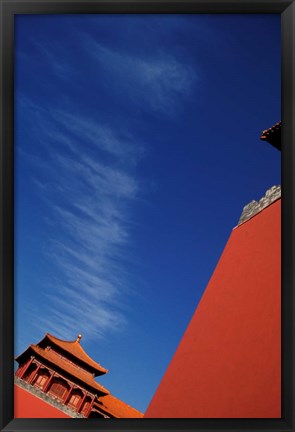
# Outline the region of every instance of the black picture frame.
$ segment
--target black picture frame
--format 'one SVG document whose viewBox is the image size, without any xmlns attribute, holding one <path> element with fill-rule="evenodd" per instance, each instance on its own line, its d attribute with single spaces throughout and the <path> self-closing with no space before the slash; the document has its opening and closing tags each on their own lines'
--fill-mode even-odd
<svg viewBox="0 0 295 432">
<path fill-rule="evenodd" d="M 236 431 L 294 431 L 295 410 L 294 337 L 294 287 L 295 267 L 294 263 L 295 213 L 294 201 L 295 183 L 294 169 L 295 161 L 294 143 L 295 125 L 295 5 L 293 0 L 165 0 L 42 0 L 0 0 L 1 22 L 1 140 L 0 220 L 1 225 L 0 237 L 1 241 L 0 258 L 1 291 L 0 306 L 0 342 L 1 346 L 0 369 L 0 429 L 6 432 L 19 431 L 30 431 L 47 432 L 56 430 L 61 431 L 141 431 L 207 431 L 216 432 L 221 430 Z M 14 353 L 14 201 L 13 197 L 14 185 L 14 135 L 13 131 L 14 99 L 14 77 L 13 73 L 14 55 L 14 14 L 62 14 L 111 13 L 236 13 L 242 14 L 273 13 L 281 14 L 282 30 L 282 419 L 110 419 L 108 421 L 97 419 L 13 419 Z"/>
</svg>

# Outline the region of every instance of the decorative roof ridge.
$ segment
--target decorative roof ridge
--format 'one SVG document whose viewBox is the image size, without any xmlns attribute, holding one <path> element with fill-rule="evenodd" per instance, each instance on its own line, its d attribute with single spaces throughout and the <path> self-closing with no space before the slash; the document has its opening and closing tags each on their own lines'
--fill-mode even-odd
<svg viewBox="0 0 295 432">
<path fill-rule="evenodd" d="M 267 135 L 270 133 L 274 132 L 274 131 L 279 129 L 280 127 L 281 129 L 282 121 L 277 122 L 275 125 L 274 125 L 271 127 L 262 131 L 261 139 L 266 139 Z"/>
<path fill-rule="evenodd" d="M 79 335 L 78 336 L 75 340 L 69 341 L 64 340 L 53 335 L 48 332 L 44 335 L 46 336 L 53 339 L 57 340 L 61 342 L 70 344 L 74 343 L 78 343 L 82 337 L 83 336 Z"/>
<path fill-rule="evenodd" d="M 267 190 L 265 194 L 259 201 L 253 200 L 244 207 L 240 218 L 237 226 L 239 226 L 250 219 L 257 214 L 274 202 L 280 198 L 281 198 L 281 186 L 279 185 L 277 186 L 273 186 L 269 189 Z"/>
<path fill-rule="evenodd" d="M 73 341 L 66 341 L 61 339 L 54 336 L 46 332 L 45 339 L 46 337 L 58 346 L 63 349 L 67 351 L 79 360 L 87 364 L 101 374 L 105 374 L 108 373 L 108 369 L 107 369 L 102 366 L 88 355 L 83 348 L 80 343 L 82 336 L 80 335 Z M 67 347 L 72 347 L 79 351 L 74 352 Z"/>
</svg>

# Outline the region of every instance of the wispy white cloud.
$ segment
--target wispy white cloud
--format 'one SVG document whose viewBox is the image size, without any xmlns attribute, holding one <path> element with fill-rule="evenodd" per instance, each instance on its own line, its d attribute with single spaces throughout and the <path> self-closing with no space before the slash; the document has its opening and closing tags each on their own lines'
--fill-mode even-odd
<svg viewBox="0 0 295 432">
<path fill-rule="evenodd" d="M 115 132 L 112 128 L 96 119 L 85 118 L 79 112 L 78 114 L 63 110 L 52 110 L 50 114 L 58 126 L 64 127 L 66 124 L 71 126 L 66 128 L 71 135 L 75 135 L 77 139 L 85 141 L 90 144 L 95 148 L 105 151 L 115 156 L 125 159 L 133 160 L 138 158 L 143 149 L 140 143 L 134 143 L 133 138 L 128 134 L 120 134 L 118 130 Z"/>
<path fill-rule="evenodd" d="M 128 275 L 125 264 L 129 260 L 128 249 L 132 244 L 132 208 L 141 193 L 141 184 L 136 173 L 138 163 L 145 155 L 145 148 L 121 122 L 102 120 L 93 112 L 87 116 L 85 110 L 65 99 L 42 106 L 26 97 L 20 97 L 17 107 L 23 113 L 36 145 L 22 151 L 22 156 L 27 158 L 27 163 L 32 163 L 31 179 L 39 196 L 44 202 L 48 210 L 43 219 L 51 235 L 44 253 L 52 273 L 43 280 L 41 296 L 43 304 L 42 315 L 32 309 L 35 327 L 39 330 L 50 331 L 61 337 L 70 338 L 78 332 L 87 333 L 88 337 L 102 337 L 111 331 L 116 331 L 126 325 L 126 298 L 131 291 L 126 282 Z M 105 46 L 84 33 L 79 38 L 82 50 L 92 64 L 100 69 L 107 80 L 99 85 L 111 85 L 111 90 L 132 103 L 134 107 L 144 106 L 148 110 L 164 114 L 172 114 L 183 98 L 188 97 L 198 78 L 196 72 L 177 57 L 160 52 L 148 56 L 140 53 L 120 52 Z M 59 53 L 58 57 L 50 51 L 50 44 L 45 48 L 37 42 L 35 46 L 56 75 L 66 80 L 69 66 Z M 70 72 L 69 81 L 73 84 Z"/>
<path fill-rule="evenodd" d="M 169 54 L 163 49 L 151 53 L 116 49 L 103 43 L 84 31 L 80 31 L 74 46 L 55 46 L 50 43 L 42 43 L 38 41 L 32 41 L 32 47 L 39 52 L 38 61 L 43 61 L 53 73 L 55 77 L 61 78 L 65 83 L 69 83 L 73 92 L 75 88 L 82 89 L 87 78 L 96 85 L 93 70 L 99 69 L 102 80 L 98 85 L 107 87 L 110 94 L 115 93 L 137 106 L 163 114 L 172 114 L 181 104 L 181 100 L 189 96 L 199 79 L 197 71 L 181 55 L 177 54 L 177 50 L 169 50 Z M 96 142 L 98 146 L 104 146 L 106 150 L 117 153 L 122 151 L 121 141 L 125 140 L 125 152 L 128 151 L 128 140 L 118 137 L 112 130 L 105 125 L 98 124 L 96 120 L 92 121 L 69 112 L 58 111 L 52 114 L 58 122 L 70 121 L 74 131 L 80 136 L 82 130 L 85 138 Z M 67 49 L 73 49 L 77 52 L 77 56 L 89 55 L 87 63 L 89 71 L 77 67 L 76 58 L 70 58 L 67 53 Z M 22 55 L 30 59 L 28 54 L 20 53 Z M 59 97 L 63 97 L 62 93 Z"/>
<path fill-rule="evenodd" d="M 140 184 L 135 172 L 136 163 L 142 156 L 143 147 L 134 140 L 129 140 L 128 145 L 132 160 L 125 158 L 124 151 L 125 141 L 115 132 L 102 126 L 71 112 L 45 109 L 27 100 L 33 118 L 38 118 L 38 126 L 40 134 L 40 146 L 50 155 L 48 160 L 22 151 L 22 154 L 33 167 L 31 175 L 37 192 L 49 210 L 43 219 L 52 235 L 43 254 L 52 271 L 52 276 L 47 275 L 43 282 L 41 295 L 43 302 L 42 316 L 38 313 L 34 314 L 34 324 L 39 330 L 50 331 L 62 337 L 69 338 L 79 332 L 86 333 L 89 338 L 104 337 L 109 331 L 116 331 L 125 326 L 127 321 L 124 311 L 129 290 L 125 281 L 126 273 L 124 263 L 130 240 L 130 218 L 132 214 L 132 207 L 140 192 Z M 101 157 L 91 158 L 93 146 Z M 83 147 L 80 140 L 84 134 L 87 139 Z M 41 132 L 46 125 L 45 133 Z"/>
<path fill-rule="evenodd" d="M 149 109 L 169 113 L 175 109 L 180 103 L 181 97 L 187 97 L 198 80 L 198 76 L 195 70 L 189 65 L 177 58 L 164 52 L 158 52 L 151 56 L 143 53 L 137 54 L 119 51 L 110 48 L 105 46 L 90 36 L 84 33 L 80 37 L 81 42 L 94 60 L 99 66 L 107 71 L 107 74 L 112 76 L 111 85 L 120 93 L 124 92 L 124 96 L 130 99 L 135 103 L 141 105 L 146 104 Z"/>
<path fill-rule="evenodd" d="M 27 120 L 31 126 L 32 132 L 41 144 L 50 141 L 51 146 L 59 147 L 61 146 L 75 155 L 85 146 L 89 147 L 90 152 L 100 151 L 108 154 L 115 158 L 114 162 L 117 164 L 124 163 L 136 165 L 144 154 L 144 147 L 140 141 L 134 139 L 130 131 L 121 130 L 118 126 L 115 130 L 114 127 L 102 122 L 95 115 L 87 117 L 80 112 L 75 112 L 70 108 L 70 104 L 65 104 L 66 108 L 41 106 L 31 100 L 31 99 L 19 94 L 18 100 L 17 109 L 26 110 L 30 111 L 31 115 Z M 94 162 L 88 157 L 88 165 L 94 169 Z"/>
<path fill-rule="evenodd" d="M 42 43 L 35 39 L 31 39 L 31 45 L 33 49 L 38 50 L 39 55 L 34 57 L 37 62 L 43 61 L 54 73 L 58 77 L 64 80 L 68 81 L 73 79 L 75 69 L 67 62 L 66 58 L 67 58 L 57 45 L 53 46 L 52 42 Z M 28 54 L 26 54 L 27 59 L 30 63 L 35 60 Z"/>
<path fill-rule="evenodd" d="M 99 196 L 104 195 L 114 195 L 123 198 L 134 198 L 138 190 L 138 186 L 134 178 L 119 169 L 114 169 L 111 167 L 92 160 L 89 157 L 81 155 L 78 159 L 65 157 L 57 154 L 55 157 L 56 162 L 69 173 L 78 174 L 78 178 L 90 187 L 92 187 Z"/>
</svg>

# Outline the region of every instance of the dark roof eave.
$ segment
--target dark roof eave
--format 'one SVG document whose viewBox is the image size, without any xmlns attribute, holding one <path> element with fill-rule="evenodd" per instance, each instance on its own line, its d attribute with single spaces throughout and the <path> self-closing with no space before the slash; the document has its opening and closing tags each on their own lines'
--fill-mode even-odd
<svg viewBox="0 0 295 432">
<path fill-rule="evenodd" d="M 280 121 L 270 128 L 263 131 L 261 135 L 260 139 L 269 143 L 278 150 L 281 151 L 281 126 L 282 122 Z"/>
</svg>

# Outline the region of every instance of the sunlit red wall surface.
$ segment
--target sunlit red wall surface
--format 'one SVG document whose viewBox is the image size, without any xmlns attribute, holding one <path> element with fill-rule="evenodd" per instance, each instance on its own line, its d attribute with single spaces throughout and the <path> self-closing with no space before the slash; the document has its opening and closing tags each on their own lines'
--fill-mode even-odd
<svg viewBox="0 0 295 432">
<path fill-rule="evenodd" d="M 14 417 L 17 418 L 71 418 L 61 411 L 54 407 L 48 404 L 44 401 L 16 385 L 14 385 Z"/>
<path fill-rule="evenodd" d="M 171 362 L 147 410 L 145 417 L 250 418 L 277 418 L 281 416 L 281 246 L 281 200 L 279 199 L 250 219 L 234 229 L 195 313 Z"/>
</svg>

